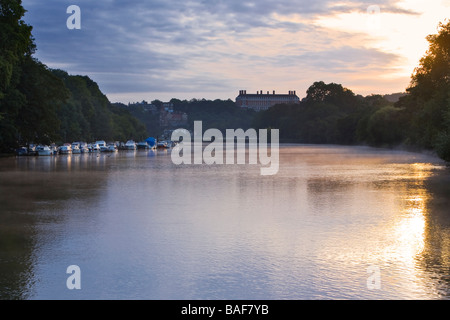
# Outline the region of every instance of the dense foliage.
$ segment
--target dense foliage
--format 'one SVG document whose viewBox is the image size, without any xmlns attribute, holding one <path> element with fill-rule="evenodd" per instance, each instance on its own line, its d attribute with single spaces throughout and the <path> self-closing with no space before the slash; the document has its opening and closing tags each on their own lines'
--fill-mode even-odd
<svg viewBox="0 0 450 320">
<path fill-rule="evenodd" d="M 96 83 L 86 76 L 70 76 L 65 71 L 59 70 L 52 70 L 53 74 L 63 81 L 64 85 L 69 91 L 69 96 L 61 106 L 58 112 L 58 117 L 61 123 L 59 135 L 63 141 L 93 141 L 98 140 L 121 141 L 125 141 L 129 139 L 140 140 L 148 137 L 147 132 L 144 124 L 135 117 L 127 110 L 116 106 L 110 103 L 106 96 L 102 93 Z"/>
<path fill-rule="evenodd" d="M 446 24 L 440 23 L 438 34 L 429 35 L 427 39 L 429 43 L 429 48 L 425 56 L 420 60 L 420 64 L 413 74 L 411 84 L 407 90 L 410 95 L 400 100 L 397 106 L 403 108 L 407 126 L 406 138 L 408 143 L 422 147 L 436 150 L 439 156 L 450 162 L 450 21 Z"/>
</svg>

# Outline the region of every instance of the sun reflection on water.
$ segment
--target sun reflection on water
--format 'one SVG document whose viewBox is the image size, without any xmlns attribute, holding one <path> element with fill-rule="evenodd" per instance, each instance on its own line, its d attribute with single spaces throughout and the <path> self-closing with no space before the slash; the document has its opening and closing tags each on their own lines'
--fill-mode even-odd
<svg viewBox="0 0 450 320">
<path fill-rule="evenodd" d="M 425 244 L 425 234 L 426 222 L 425 218 L 426 212 L 426 203 L 427 199 L 426 196 L 417 196 L 407 199 L 407 206 L 402 214 L 402 219 L 396 229 L 396 233 L 398 250 L 396 250 L 403 261 L 409 265 L 414 263 L 414 258 L 423 252 Z"/>
<path fill-rule="evenodd" d="M 410 164 L 408 168 L 409 174 L 409 180 L 404 187 L 398 208 L 399 212 L 396 220 L 395 218 L 390 227 L 392 234 L 392 244 L 386 247 L 382 258 L 380 257 L 388 266 L 395 262 L 399 268 L 394 272 L 400 275 L 388 277 L 389 285 L 397 287 L 409 288 L 409 292 L 423 293 L 427 290 L 433 290 L 425 285 L 426 280 L 421 265 L 421 261 L 423 261 L 427 243 L 426 244 L 427 230 L 428 204 L 432 197 L 424 186 L 424 181 L 432 175 L 433 166 L 428 164 Z M 386 273 L 392 271 L 387 268 Z"/>
</svg>

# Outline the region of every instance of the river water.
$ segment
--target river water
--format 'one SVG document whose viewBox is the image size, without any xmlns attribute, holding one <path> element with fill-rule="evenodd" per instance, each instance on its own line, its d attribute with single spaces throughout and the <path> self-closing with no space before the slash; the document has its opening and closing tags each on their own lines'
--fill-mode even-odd
<svg viewBox="0 0 450 320">
<path fill-rule="evenodd" d="M 168 151 L 122 151 L 115 154 L 98 154 L 40 157 L 0 158 L 0 299 L 242 299 L 289 300 L 308 299 L 449 299 L 450 292 L 450 170 L 439 160 L 428 155 L 362 147 L 283 145 L 280 149 L 280 168 L 276 175 L 260 176 L 260 165 L 174 165 Z M 68 284 L 69 277 L 82 288 L 70 290 Z M 79 266 L 79 272 L 68 273 L 67 267 Z"/>
</svg>

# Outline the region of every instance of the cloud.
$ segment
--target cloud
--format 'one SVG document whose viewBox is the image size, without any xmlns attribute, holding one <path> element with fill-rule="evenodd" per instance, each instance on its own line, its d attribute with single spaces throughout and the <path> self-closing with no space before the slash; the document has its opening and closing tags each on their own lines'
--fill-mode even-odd
<svg viewBox="0 0 450 320">
<path fill-rule="evenodd" d="M 235 90 L 250 82 L 275 74 L 278 79 L 286 78 L 293 83 L 289 69 L 299 72 L 302 67 L 310 72 L 349 73 L 387 69 L 400 58 L 394 54 L 355 44 L 355 35 L 324 28 L 313 23 L 317 18 L 356 11 L 364 13 L 373 1 L 344 0 L 339 2 L 327 0 L 311 1 L 301 0 L 259 1 L 225 0 L 153 0 L 149 1 L 133 0 L 78 0 L 76 4 L 81 8 L 81 30 L 70 30 L 66 29 L 67 7 L 75 3 L 71 0 L 49 0 L 43 1 L 23 0 L 23 5 L 28 11 L 24 20 L 34 27 L 33 33 L 36 39 L 38 58 L 51 67 L 61 67 L 73 74 L 86 74 L 93 78 L 105 93 L 117 96 L 121 93 L 141 92 L 159 94 L 163 92 L 205 92 L 227 92 L 233 95 Z M 399 1 L 378 0 L 383 12 L 412 15 L 417 13 L 398 6 Z"/>
<path fill-rule="evenodd" d="M 326 71 L 332 73 L 367 73 L 376 70 L 382 71 L 390 68 L 389 66 L 393 65 L 401 60 L 401 57 L 395 54 L 387 53 L 374 49 L 369 49 L 361 47 L 356 47 L 344 46 L 337 48 L 331 48 L 327 50 L 305 52 L 298 55 L 293 55 L 287 56 L 281 55 L 274 58 L 272 62 L 280 66 L 293 66 L 297 64 L 303 64 L 307 62 L 305 66 L 321 71 Z"/>
</svg>

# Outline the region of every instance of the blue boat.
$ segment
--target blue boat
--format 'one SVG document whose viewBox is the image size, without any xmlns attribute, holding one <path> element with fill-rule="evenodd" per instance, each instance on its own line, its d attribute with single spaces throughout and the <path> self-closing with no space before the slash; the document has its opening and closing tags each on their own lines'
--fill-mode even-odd
<svg viewBox="0 0 450 320">
<path fill-rule="evenodd" d="M 157 140 L 155 138 L 151 137 L 147 139 L 146 138 L 145 143 L 146 141 L 150 149 L 152 149 L 156 148 L 157 144 Z"/>
</svg>

